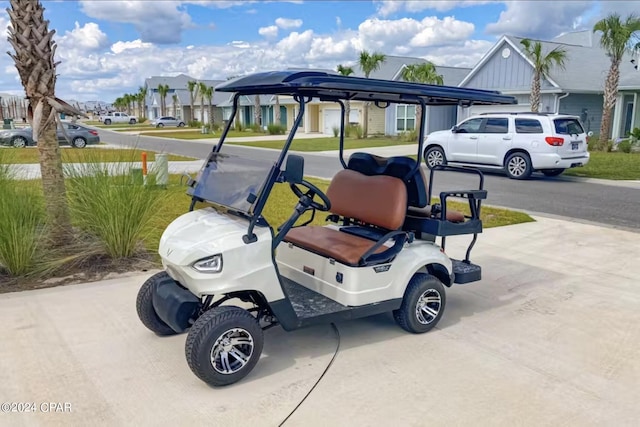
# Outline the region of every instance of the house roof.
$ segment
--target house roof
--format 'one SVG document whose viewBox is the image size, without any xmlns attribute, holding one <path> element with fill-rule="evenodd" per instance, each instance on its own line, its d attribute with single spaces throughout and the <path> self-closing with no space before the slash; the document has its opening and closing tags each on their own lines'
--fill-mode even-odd
<svg viewBox="0 0 640 427">
<path fill-rule="evenodd" d="M 532 40 L 541 42 L 544 53 L 560 47 L 568 53 L 564 69 L 553 67 L 545 78 L 561 92 L 598 93 L 603 91 L 604 85 L 610 66 L 610 60 L 605 51 L 600 45 L 600 35 L 589 30 L 585 30 L 562 34 L 550 41 L 538 40 Z M 510 44 L 513 49 L 533 66 L 531 62 L 523 53 L 521 42 L 523 38 L 509 35 L 504 35 L 481 60 L 465 78 L 460 85 L 469 81 L 493 55 L 497 54 L 504 43 Z M 630 64 L 631 56 L 625 54 L 620 69 L 621 78 L 619 87 L 640 89 L 640 73 Z"/>
<path fill-rule="evenodd" d="M 169 86 L 169 89 L 179 90 L 180 89 L 188 90 L 188 82 L 193 81 L 205 83 L 208 86 L 215 86 L 223 82 L 222 80 L 197 79 L 184 74 L 180 74 L 176 76 L 153 76 L 146 79 L 144 84 L 151 90 L 155 90 L 161 84 L 165 84 Z"/>
</svg>

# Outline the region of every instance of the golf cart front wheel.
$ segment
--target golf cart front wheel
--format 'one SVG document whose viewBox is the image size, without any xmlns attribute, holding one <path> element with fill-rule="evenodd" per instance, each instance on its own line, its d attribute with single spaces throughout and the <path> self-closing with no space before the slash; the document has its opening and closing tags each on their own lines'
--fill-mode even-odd
<svg viewBox="0 0 640 427">
<path fill-rule="evenodd" d="M 427 332 L 436 326 L 443 314 L 446 302 L 445 290 L 444 286 L 440 280 L 428 274 L 418 273 L 411 278 L 406 290 L 401 307 L 393 312 L 394 317 L 399 326 L 411 333 L 423 333 Z"/>
<path fill-rule="evenodd" d="M 185 353 L 188 364 L 194 374 L 206 383 L 215 386 L 224 386 L 237 382 L 246 376 L 256 365 L 260 357 L 263 347 L 263 331 L 256 318 L 246 310 L 236 306 L 219 306 L 208 310 L 199 317 L 189 331 L 185 346 Z"/>
<path fill-rule="evenodd" d="M 163 271 L 155 274 L 145 281 L 138 293 L 136 303 L 137 314 L 142 323 L 150 330 L 156 334 L 162 336 L 174 335 L 177 333 L 165 323 L 157 314 L 153 305 L 153 294 L 159 283 L 163 280 L 171 279 L 167 273 Z"/>
</svg>

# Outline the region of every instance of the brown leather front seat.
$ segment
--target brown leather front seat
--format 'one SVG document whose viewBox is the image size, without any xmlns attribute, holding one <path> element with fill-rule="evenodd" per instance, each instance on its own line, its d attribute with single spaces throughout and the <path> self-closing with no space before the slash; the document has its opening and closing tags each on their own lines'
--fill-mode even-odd
<svg viewBox="0 0 640 427">
<path fill-rule="evenodd" d="M 398 178 L 380 175 L 376 176 L 368 176 L 352 170 L 345 169 L 335 175 L 326 193 L 331 202 L 331 212 L 343 217 L 356 219 L 366 224 L 374 225 L 386 230 L 397 230 L 404 224 L 407 202 L 407 193 L 404 183 Z M 285 237 L 284 241 L 351 266 L 356 266 L 361 264 L 365 254 L 378 242 L 327 227 L 317 226 L 305 226 L 291 229 Z M 382 246 L 372 252 L 381 253 L 389 248 Z"/>
</svg>

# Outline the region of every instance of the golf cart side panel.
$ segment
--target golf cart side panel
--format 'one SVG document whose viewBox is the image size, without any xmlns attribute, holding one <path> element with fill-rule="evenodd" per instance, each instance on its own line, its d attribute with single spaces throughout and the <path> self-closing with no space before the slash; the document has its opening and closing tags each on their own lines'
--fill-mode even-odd
<svg viewBox="0 0 640 427">
<path fill-rule="evenodd" d="M 211 294 L 212 284 L 219 295 L 237 291 L 255 290 L 261 293 L 268 301 L 281 299 L 284 295 L 278 283 L 277 274 L 274 270 L 271 254 L 272 236 L 268 227 L 257 227 L 254 231 L 258 239 L 254 244 L 247 245 L 242 241 L 247 229 L 247 221 L 229 214 L 223 214 L 211 208 L 204 208 L 187 213 L 171 224 L 166 230 L 161 239 L 159 249 L 164 268 L 171 277 L 199 297 Z M 202 273 L 193 268 L 192 264 L 200 259 L 222 253 L 222 271 L 218 273 Z"/>
<path fill-rule="evenodd" d="M 447 256 L 438 250 L 434 250 L 435 244 L 427 241 L 414 241 L 403 249 L 392 262 L 364 267 L 351 267 L 290 244 L 284 244 L 279 247 L 276 259 L 281 276 L 330 298 L 342 305 L 351 307 L 360 306 L 403 297 L 407 283 L 413 275 L 427 265 L 440 265 L 449 278 L 452 272 L 452 265 Z M 367 284 L 366 288 L 362 289 L 363 282 Z"/>
</svg>

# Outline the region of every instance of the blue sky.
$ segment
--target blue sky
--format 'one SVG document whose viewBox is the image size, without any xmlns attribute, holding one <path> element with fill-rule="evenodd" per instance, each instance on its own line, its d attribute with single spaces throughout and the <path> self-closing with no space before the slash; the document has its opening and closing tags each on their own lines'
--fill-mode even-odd
<svg viewBox="0 0 640 427">
<path fill-rule="evenodd" d="M 57 94 L 65 99 L 111 101 L 122 94 L 136 91 L 148 76 L 185 73 L 197 79 L 223 79 L 236 74 L 291 67 L 335 68 L 337 64 L 353 64 L 360 49 L 375 50 L 390 55 L 421 57 L 440 65 L 473 67 L 503 33 L 549 40 L 563 32 L 591 27 L 596 20 L 613 11 L 626 14 L 637 8 L 633 1 L 474 1 L 470 0 L 402 1 L 324 1 L 320 0 L 260 1 L 114 1 L 65 1 L 45 1 L 45 16 L 56 31 L 57 59 L 63 61 L 58 68 Z M 12 59 L 7 54 L 0 56 L 0 93 L 23 94 Z M 1 1 L 0 28 L 9 25 L 8 1 Z M 0 41 L 0 52 L 12 50 L 4 36 Z"/>
</svg>

